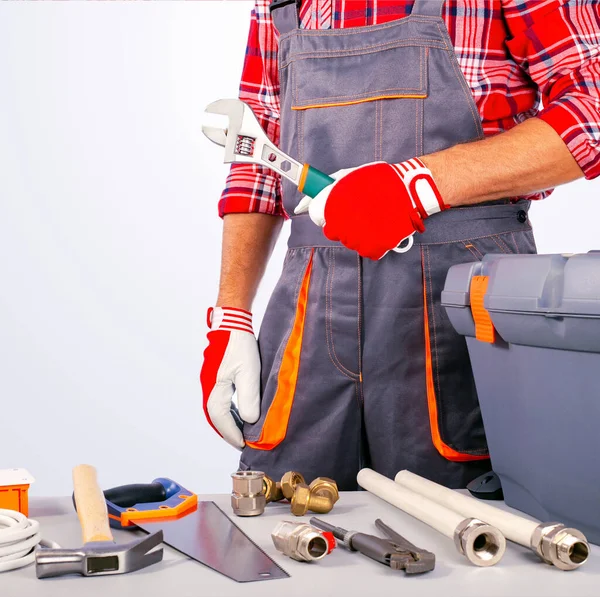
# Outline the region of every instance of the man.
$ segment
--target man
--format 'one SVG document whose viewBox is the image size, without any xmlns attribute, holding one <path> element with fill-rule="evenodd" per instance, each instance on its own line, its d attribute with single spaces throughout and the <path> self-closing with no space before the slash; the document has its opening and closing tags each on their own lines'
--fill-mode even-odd
<svg viewBox="0 0 600 597">
<path fill-rule="evenodd" d="M 544 199 L 555 186 L 600 174 L 600 9 L 597 1 L 437 0 L 257 0 L 252 17 L 239 97 L 252 107 L 269 136 L 294 158 L 333 175 L 336 181 L 312 200 L 267 169 L 245 165 L 233 165 L 218 208 L 224 222 L 221 279 L 216 307 L 209 310 L 209 340 L 201 373 L 205 410 L 210 425 L 241 453 L 240 467 L 263 470 L 276 477 L 288 470 L 298 470 L 308 478 L 324 475 L 336 479 L 341 489 L 356 489 L 357 470 L 367 465 L 389 477 L 405 468 L 453 488 L 461 487 L 491 467 L 465 342 L 455 333 L 440 302 L 446 274 L 452 264 L 479 260 L 487 253 L 534 253 L 536 249 L 528 216 L 530 201 Z M 261 326 L 259 346 L 252 328 L 251 304 L 284 218 L 292 218 L 288 252 Z M 236 389 L 238 412 L 230 403 Z M 236 424 L 239 410 L 244 434 Z"/>
</svg>

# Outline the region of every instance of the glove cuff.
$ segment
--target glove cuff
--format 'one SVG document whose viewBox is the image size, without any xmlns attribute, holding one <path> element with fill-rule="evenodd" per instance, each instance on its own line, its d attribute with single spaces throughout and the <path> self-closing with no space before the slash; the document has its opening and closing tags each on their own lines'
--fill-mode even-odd
<svg viewBox="0 0 600 597">
<path fill-rule="evenodd" d="M 254 334 L 252 323 L 252 313 L 243 309 L 226 307 L 209 307 L 207 314 L 207 324 L 211 331 L 220 330 L 224 330 L 231 331 L 235 330 L 248 332 Z"/>
<path fill-rule="evenodd" d="M 400 177 L 408 192 L 414 207 L 418 212 L 422 219 L 449 208 L 444 202 L 431 172 L 420 159 L 414 158 L 407 161 L 391 165 Z"/>
</svg>

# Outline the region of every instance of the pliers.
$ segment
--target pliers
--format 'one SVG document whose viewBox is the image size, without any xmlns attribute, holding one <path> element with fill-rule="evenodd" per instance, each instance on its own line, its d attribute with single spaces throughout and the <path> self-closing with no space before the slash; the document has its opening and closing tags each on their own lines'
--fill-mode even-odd
<svg viewBox="0 0 600 597">
<path fill-rule="evenodd" d="M 353 551 L 357 551 L 370 558 L 386 565 L 395 570 L 404 570 L 406 574 L 417 574 L 432 571 L 435 566 L 435 554 L 417 547 L 378 519 L 375 522 L 376 527 L 386 535 L 389 539 L 384 539 L 376 536 L 336 527 L 317 518 L 310 518 L 310 524 L 320 529 L 331 532 L 344 546 Z"/>
</svg>

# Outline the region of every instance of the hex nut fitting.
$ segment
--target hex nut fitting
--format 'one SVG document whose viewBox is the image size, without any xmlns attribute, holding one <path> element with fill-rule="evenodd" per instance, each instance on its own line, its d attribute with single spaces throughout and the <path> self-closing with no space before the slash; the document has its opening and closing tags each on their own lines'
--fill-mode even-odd
<svg viewBox="0 0 600 597">
<path fill-rule="evenodd" d="M 267 475 L 265 475 L 263 480 L 265 497 L 267 503 L 280 501 L 285 498 L 282 491 L 280 482 L 275 482 L 272 478 Z"/>
<path fill-rule="evenodd" d="M 506 547 L 506 541 L 504 536 L 498 529 L 475 518 L 471 518 L 462 520 L 456 528 L 454 534 L 454 542 L 457 549 L 464 556 L 472 563 L 478 566 L 485 567 L 494 565 L 503 557 Z"/>
<path fill-rule="evenodd" d="M 329 494 L 325 494 L 317 495 L 311 491 L 310 487 L 305 484 L 298 484 L 295 489 L 291 502 L 291 513 L 296 516 L 301 516 L 305 515 L 307 511 L 324 514 L 330 512 L 333 507 L 334 502 Z"/>
<path fill-rule="evenodd" d="M 296 485 L 291 501 L 291 511 L 294 516 L 303 516 L 309 508 L 310 492 L 309 486 L 304 483 Z"/>
<path fill-rule="evenodd" d="M 321 559 L 331 551 L 329 543 L 321 531 L 305 523 L 298 524 L 290 521 L 282 521 L 276 526 L 271 535 L 274 544 L 277 550 L 294 559 L 301 561 L 309 562 Z"/>
<path fill-rule="evenodd" d="M 290 499 L 293 497 L 295 488 L 298 484 L 305 484 L 305 480 L 302 474 L 292 471 L 290 471 L 285 473 L 281 479 L 281 489 L 283 494 L 285 498 Z"/>
<path fill-rule="evenodd" d="M 239 516 L 256 516 L 263 513 L 266 504 L 266 500 L 264 490 L 264 473 L 261 471 L 238 471 L 231 475 L 233 482 L 233 490 L 231 496 L 231 505 L 234 513 Z"/>
<path fill-rule="evenodd" d="M 322 496 L 327 497 L 331 500 L 332 506 L 339 500 L 339 493 L 337 485 L 335 481 L 329 478 L 323 477 L 318 477 L 311 482 L 309 486 L 312 495 Z"/>
<path fill-rule="evenodd" d="M 590 550 L 589 545 L 584 534 L 573 528 L 567 528 L 562 523 L 551 522 L 540 524 L 534 531 L 531 538 L 531 548 L 544 562 L 566 571 L 576 569 L 588 560 Z"/>
</svg>

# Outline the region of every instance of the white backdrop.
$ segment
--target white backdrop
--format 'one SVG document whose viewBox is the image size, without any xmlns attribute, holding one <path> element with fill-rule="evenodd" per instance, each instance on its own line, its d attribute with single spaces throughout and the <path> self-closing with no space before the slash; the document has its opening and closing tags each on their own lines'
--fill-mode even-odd
<svg viewBox="0 0 600 597">
<path fill-rule="evenodd" d="M 228 492 L 238 455 L 204 423 L 198 374 L 205 342 L 205 310 L 216 298 L 219 266 L 221 223 L 215 208 L 228 167 L 222 164 L 222 151 L 203 137 L 200 129 L 203 107 L 218 97 L 236 97 L 252 1 L 231 2 L 67 3 L 0 3 L 0 468 L 23 466 L 38 479 L 31 492 L 40 495 L 71 493 L 71 466 L 83 461 L 96 465 L 103 487 L 169 476 L 199 492 Z M 597 232 L 600 182 L 582 181 L 557 190 L 552 198 L 531 208 L 539 252 L 580 252 L 600 247 Z M 285 228 L 254 307 L 257 325 L 279 272 L 285 248 Z"/>
</svg>

